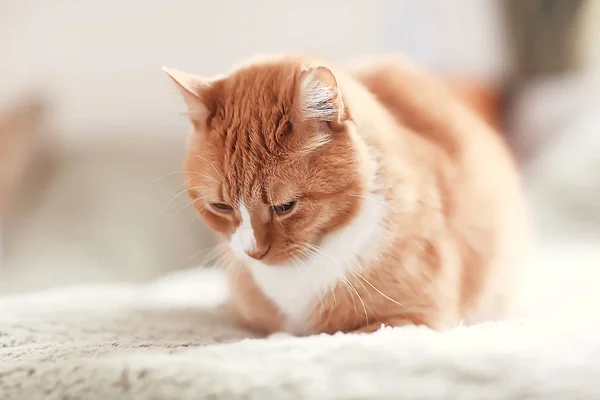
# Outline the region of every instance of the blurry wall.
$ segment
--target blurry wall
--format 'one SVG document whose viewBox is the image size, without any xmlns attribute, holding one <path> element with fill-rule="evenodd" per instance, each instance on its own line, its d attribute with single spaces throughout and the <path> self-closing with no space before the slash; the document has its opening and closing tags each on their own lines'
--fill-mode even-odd
<svg viewBox="0 0 600 400">
<path fill-rule="evenodd" d="M 57 103 L 57 123 L 61 132 L 79 139 L 83 134 L 112 135 L 147 135 L 183 134 L 186 124 L 177 114 L 181 109 L 159 67 L 164 64 L 208 75 L 220 72 L 256 52 L 310 51 L 324 54 L 336 60 L 343 60 L 363 54 L 391 51 L 405 51 L 432 67 L 489 78 L 501 75 L 506 67 L 496 0 L 461 0 L 449 2 L 444 0 L 415 1 L 407 0 L 348 0 L 284 2 L 273 0 L 247 1 L 214 1 L 180 0 L 173 1 L 3 0 L 0 4 L 0 51 L 3 61 L 0 66 L 0 93 L 13 93 L 22 88 L 38 84 L 52 94 Z"/>
<path fill-rule="evenodd" d="M 58 102 L 58 125 L 61 131 L 77 139 L 84 133 L 104 136 L 113 134 L 163 135 L 171 133 L 182 137 L 187 126 L 177 112 L 183 111 L 179 99 L 171 95 L 171 84 L 161 71 L 161 65 L 166 64 L 208 75 L 217 73 L 244 58 L 259 52 L 272 52 L 310 49 L 336 58 L 384 49 L 383 30 L 380 21 L 382 2 L 346 1 L 325 2 L 312 0 L 298 2 L 262 1 L 130 1 L 4 0 L 0 26 L 1 54 L 9 54 L 8 63 L 2 62 L 1 87 L 14 91 L 24 84 L 40 83 Z"/>
</svg>

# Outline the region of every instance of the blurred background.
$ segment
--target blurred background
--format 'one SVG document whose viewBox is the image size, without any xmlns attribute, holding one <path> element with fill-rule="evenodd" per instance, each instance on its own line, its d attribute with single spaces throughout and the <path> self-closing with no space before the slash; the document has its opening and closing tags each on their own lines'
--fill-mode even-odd
<svg viewBox="0 0 600 400">
<path fill-rule="evenodd" d="M 255 53 L 309 51 L 342 62 L 372 54 L 404 52 L 448 81 L 451 86 L 505 135 L 515 152 L 524 175 L 537 238 L 534 263 L 570 270 L 600 268 L 600 80 L 600 2 L 596 0 L 343 0 L 287 2 L 273 0 L 243 1 L 174 0 L 170 1 L 0 0 L 0 116 L 0 214 L 2 225 L 2 265 L 0 269 L 0 294 L 33 290 L 82 282 L 143 281 L 174 270 L 199 265 L 213 238 L 194 215 L 182 187 L 181 165 L 185 138 L 189 129 L 181 100 L 161 70 L 162 64 L 206 75 L 218 74 Z M 550 292 L 561 288 L 547 286 Z"/>
</svg>

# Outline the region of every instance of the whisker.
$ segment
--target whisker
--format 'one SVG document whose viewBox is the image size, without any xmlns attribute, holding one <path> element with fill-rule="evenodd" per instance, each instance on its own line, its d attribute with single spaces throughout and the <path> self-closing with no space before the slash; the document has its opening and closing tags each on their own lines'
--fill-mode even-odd
<svg viewBox="0 0 600 400">
<path fill-rule="evenodd" d="M 237 278 L 239 275 L 239 264 L 235 258 L 229 253 L 227 253 L 222 255 L 223 259 L 219 263 L 217 266 L 224 269 L 225 271 L 230 272 L 235 269 L 236 275 Z"/>
<path fill-rule="evenodd" d="M 197 253 L 190 258 L 188 262 L 204 253 L 206 253 L 200 263 L 204 265 L 210 263 L 223 256 L 228 255 L 227 251 L 228 249 L 227 243 L 220 243 L 213 247 L 208 249 L 203 250 Z"/>
<path fill-rule="evenodd" d="M 189 226 L 190 225 L 195 222 L 196 222 L 196 220 L 201 222 L 204 223 L 200 216 L 206 210 L 209 205 L 210 204 L 206 204 L 204 207 L 197 211 L 193 213 L 193 215 L 189 222 Z"/>
<path fill-rule="evenodd" d="M 216 250 L 213 248 L 206 248 L 208 249 L 203 249 L 195 253 L 188 258 L 185 262 L 186 264 L 190 262 L 197 257 L 198 257 L 206 253 L 210 253 Z"/>
<path fill-rule="evenodd" d="M 203 157 L 199 155 L 196 155 L 194 156 L 203 160 L 209 164 L 222 180 L 223 180 L 223 177 L 213 164 L 210 161 Z"/>
<path fill-rule="evenodd" d="M 370 286 L 383 297 L 397 305 L 402 307 L 403 305 L 397 301 L 383 293 L 370 282 L 362 275 L 358 272 L 350 267 L 348 267 L 350 271 L 363 280 Z"/>
<path fill-rule="evenodd" d="M 372 298 L 372 294 L 368 287 L 367 287 L 363 281 L 359 279 L 354 283 L 358 282 L 361 286 L 361 287 L 364 291 L 366 293 L 369 295 L 369 298 Z M 352 274 L 353 271 L 352 271 L 350 266 L 348 266 L 348 268 Z"/>
<path fill-rule="evenodd" d="M 183 194 L 188 192 L 191 189 L 205 189 L 208 187 L 204 186 L 199 186 L 201 187 L 194 187 L 187 189 L 189 188 L 182 190 L 175 195 L 159 213 L 158 215 L 162 215 L 174 201 L 178 198 Z"/>
<path fill-rule="evenodd" d="M 365 317 L 365 320 L 366 324 L 369 324 L 369 317 L 366 306 L 359 292 L 348 278 L 344 276 L 343 271 L 340 271 L 340 269 L 336 267 L 340 275 L 346 282 L 358 298 L 362 306 Z"/>
<path fill-rule="evenodd" d="M 196 172 L 193 173 L 196 175 L 197 178 L 199 176 L 210 180 L 218 185 L 221 183 L 212 177 L 208 175 L 202 173 Z"/>
<path fill-rule="evenodd" d="M 207 198 L 207 196 L 197 196 L 190 202 L 189 202 L 178 210 L 175 214 L 172 215 L 172 218 L 176 217 L 177 215 L 187 208 L 192 205 L 194 205 L 194 203 L 200 200 L 203 200 Z M 202 211 L 207 208 L 208 204 L 206 204 L 202 209 Z"/>
<path fill-rule="evenodd" d="M 330 282 L 329 285 L 330 291 L 334 302 L 334 306 L 337 306 L 337 299 L 336 297 L 334 288 L 333 283 Z M 304 249 L 308 254 L 309 255 L 318 256 L 318 254 L 310 249 L 311 248 L 306 248 Z M 306 255 L 303 250 L 302 255 L 303 256 L 305 257 Z"/>
<path fill-rule="evenodd" d="M 229 279 L 231 279 L 231 284 L 236 285 L 239 279 L 241 272 L 242 267 L 239 261 L 230 253 L 226 253 L 221 256 L 221 260 L 214 266 L 221 269 L 227 274 Z"/>
<path fill-rule="evenodd" d="M 170 217 L 174 218 L 184 210 L 188 208 L 188 207 L 192 205 L 197 201 L 200 199 L 196 198 L 189 202 L 182 207 Z"/>
<path fill-rule="evenodd" d="M 307 270 L 306 269 L 306 264 L 304 264 L 302 260 L 297 257 L 294 257 L 291 259 L 294 264 L 306 275 Z M 320 292 L 315 290 L 315 294 L 316 293 L 320 303 L 320 314 L 321 316 L 324 312 L 324 305 L 322 297 L 320 293 Z M 311 284 L 313 291 L 315 288 L 315 286 L 313 281 L 310 278 L 308 279 Z"/>
<path fill-rule="evenodd" d="M 179 174 L 190 173 L 187 171 L 176 171 L 164 175 L 151 181 L 146 188 L 147 189 L 148 189 L 153 185 L 159 181 L 168 177 Z"/>
<path fill-rule="evenodd" d="M 211 179 L 216 183 L 220 183 L 209 176 L 206 175 L 196 171 L 191 171 L 183 170 L 181 171 L 175 171 L 164 175 L 151 181 L 147 186 L 146 189 L 148 189 L 153 185 L 159 181 L 168 177 L 179 174 L 191 174 L 197 176 L 202 176 L 206 178 Z"/>
<path fill-rule="evenodd" d="M 316 251 L 311 248 L 312 246 L 310 243 L 302 242 L 299 243 L 302 244 L 306 246 L 305 251 L 310 255 L 317 256 L 318 258 L 319 254 Z M 356 305 L 355 301 L 354 296 L 349 286 L 343 278 L 343 275 L 342 278 L 342 282 L 343 282 L 351 297 L 355 311 L 356 314 L 357 312 Z M 334 298 L 334 302 L 337 306 L 337 300 L 335 297 L 334 289 L 332 285 L 330 283 L 330 288 L 333 296 Z M 340 274 L 340 270 L 336 267 L 336 271 Z"/>
<path fill-rule="evenodd" d="M 177 189 L 180 190 L 181 190 L 181 188 L 185 186 L 190 182 L 195 179 L 197 178 L 195 177 L 191 177 L 180 185 L 179 185 Z"/>
<path fill-rule="evenodd" d="M 392 298 L 384 293 L 374 285 L 365 277 L 355 269 L 348 265 L 347 267 L 349 271 L 358 277 L 384 298 L 393 303 L 399 306 L 404 308 L 404 305 L 396 300 Z M 317 246 L 309 244 L 307 245 L 309 245 L 316 249 L 318 249 L 325 255 L 327 255 L 324 251 Z"/>
<path fill-rule="evenodd" d="M 340 278 L 352 289 L 357 296 L 362 305 L 365 317 L 366 324 L 370 323 L 367 310 L 364 302 L 358 291 L 355 287 L 345 275 L 342 269 L 341 269 L 337 260 L 328 254 L 318 246 L 309 243 L 303 242 L 303 244 L 325 256 L 332 260 Z M 355 312 L 357 312 L 356 307 L 355 308 Z M 352 297 L 354 302 L 353 295 Z"/>
</svg>

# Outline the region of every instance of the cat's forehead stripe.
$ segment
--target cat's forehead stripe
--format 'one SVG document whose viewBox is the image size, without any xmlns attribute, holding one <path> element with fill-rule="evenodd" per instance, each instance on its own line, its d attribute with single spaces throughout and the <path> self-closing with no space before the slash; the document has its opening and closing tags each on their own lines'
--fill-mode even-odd
<svg viewBox="0 0 600 400">
<path fill-rule="evenodd" d="M 242 251 L 247 252 L 253 252 L 256 248 L 256 239 L 253 227 L 251 221 L 251 217 L 249 211 L 242 201 L 239 202 L 240 220 L 240 224 L 234 233 L 231 238 L 231 243 L 233 247 L 240 246 Z"/>
</svg>

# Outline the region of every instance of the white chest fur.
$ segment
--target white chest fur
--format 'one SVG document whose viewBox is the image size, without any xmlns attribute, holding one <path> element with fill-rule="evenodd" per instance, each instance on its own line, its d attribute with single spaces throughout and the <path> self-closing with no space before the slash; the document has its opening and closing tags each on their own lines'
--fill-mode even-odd
<svg viewBox="0 0 600 400">
<path fill-rule="evenodd" d="M 257 284 L 266 296 L 277 306 L 287 319 L 286 332 L 299 335 L 311 333 L 305 321 L 312 305 L 316 306 L 315 311 L 319 312 L 320 300 L 325 296 L 345 277 L 358 267 L 356 260 L 359 255 L 363 260 L 372 257 L 378 250 L 381 237 L 385 206 L 382 200 L 375 198 L 369 198 L 364 201 L 358 214 L 347 226 L 325 238 L 316 254 L 299 265 L 268 266 L 258 261 L 246 258 L 247 264 Z"/>
</svg>

